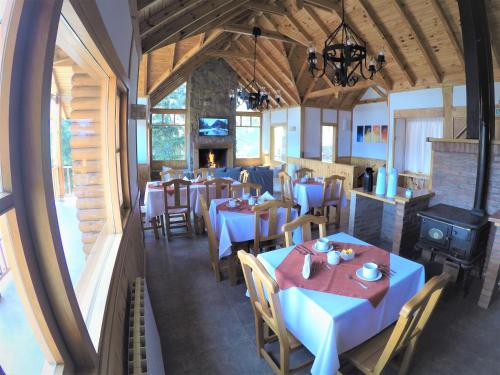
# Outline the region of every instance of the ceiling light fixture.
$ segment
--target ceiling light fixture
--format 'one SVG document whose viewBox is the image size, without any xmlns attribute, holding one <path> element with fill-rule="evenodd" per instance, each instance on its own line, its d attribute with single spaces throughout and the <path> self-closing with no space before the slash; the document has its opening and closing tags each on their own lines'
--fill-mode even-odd
<svg viewBox="0 0 500 375">
<path fill-rule="evenodd" d="M 352 87 L 359 81 L 361 77 L 366 80 L 372 80 L 374 76 L 377 72 L 381 71 L 385 64 L 385 55 L 383 49 L 378 53 L 377 57 L 371 57 L 367 65 L 367 50 L 365 41 L 357 34 L 353 30 L 345 21 L 344 0 L 342 0 L 342 22 L 326 40 L 322 54 L 323 62 L 323 67 L 318 69 L 318 56 L 312 41 L 308 49 L 308 69 L 313 77 L 321 77 L 326 74 L 329 79 L 335 86 Z M 366 76 L 364 70 L 368 72 Z"/>
</svg>

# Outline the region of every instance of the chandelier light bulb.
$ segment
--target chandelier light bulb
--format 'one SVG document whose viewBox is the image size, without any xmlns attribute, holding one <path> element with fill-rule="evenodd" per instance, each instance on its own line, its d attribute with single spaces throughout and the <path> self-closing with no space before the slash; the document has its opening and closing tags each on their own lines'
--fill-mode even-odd
<svg viewBox="0 0 500 375">
<path fill-rule="evenodd" d="M 232 88 L 229 92 L 229 96 L 232 100 L 233 99 L 235 98 L 235 90 L 233 89 Z"/>
<path fill-rule="evenodd" d="M 354 42 L 353 41 L 349 36 L 346 41 L 346 45 L 350 46 L 354 45 Z"/>
<path fill-rule="evenodd" d="M 308 52 L 309 54 L 317 52 L 316 51 L 314 45 L 312 41 L 309 42 Z"/>
</svg>

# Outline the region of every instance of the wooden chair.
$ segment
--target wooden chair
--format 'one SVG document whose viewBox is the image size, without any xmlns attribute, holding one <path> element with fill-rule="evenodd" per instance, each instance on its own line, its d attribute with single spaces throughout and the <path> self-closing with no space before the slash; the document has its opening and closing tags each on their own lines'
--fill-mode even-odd
<svg viewBox="0 0 500 375">
<path fill-rule="evenodd" d="M 146 207 L 144 206 L 140 206 L 141 214 L 141 226 L 143 234 L 143 241 L 145 241 L 145 232 L 148 230 L 153 230 L 155 238 L 155 239 L 159 239 L 159 233 L 158 229 L 162 229 L 163 236 L 165 236 L 165 227 L 162 216 L 156 217 L 150 220 L 150 226 L 147 226 L 146 219 Z"/>
<path fill-rule="evenodd" d="M 280 231 L 281 227 L 278 227 L 278 211 L 281 207 L 286 210 L 285 217 L 285 224 L 290 222 L 290 218 L 292 205 L 290 202 L 276 200 L 270 201 L 257 205 L 252 208 L 255 214 L 254 240 L 253 243 L 253 252 L 256 256 L 261 250 L 266 250 L 274 248 L 283 244 L 283 241 L 285 237 L 283 232 Z M 262 215 L 267 213 L 266 221 L 268 219 L 268 231 L 267 235 L 262 234 L 260 230 Z"/>
<path fill-rule="evenodd" d="M 232 285 L 236 285 L 236 254 L 234 253 L 227 257 L 219 259 L 219 242 L 214 232 L 205 197 L 201 196 L 199 198 L 201 207 L 209 242 L 209 255 L 211 267 L 214 273 L 217 282 L 221 282 L 221 271 L 227 271 L 228 273 L 231 286 Z"/>
<path fill-rule="evenodd" d="M 218 199 L 222 198 L 222 191 L 227 188 L 227 197 L 230 197 L 231 191 L 230 193 L 231 186 L 233 181 L 228 179 L 216 178 L 211 180 L 205 181 L 204 184 L 206 187 L 206 203 L 210 205 L 211 199 Z M 210 197 L 210 187 L 215 185 L 215 196 Z"/>
<path fill-rule="evenodd" d="M 295 177 L 296 179 L 300 179 L 304 177 L 313 178 L 313 174 L 314 172 L 312 169 L 304 167 L 301 168 L 295 171 Z"/>
<path fill-rule="evenodd" d="M 282 199 L 283 201 L 292 202 L 294 206 L 296 203 L 293 196 L 293 185 L 291 177 L 285 172 L 280 172 L 278 175 L 280 183 L 281 189 Z"/>
<path fill-rule="evenodd" d="M 335 216 L 334 225 L 338 228 L 340 224 L 341 212 L 341 198 L 343 193 L 345 177 L 337 175 L 333 175 L 328 177 L 323 180 L 323 194 L 321 210 L 321 215 L 325 216 L 328 220 L 330 218 L 330 214 L 329 210 L 333 207 L 335 208 Z M 339 189 L 337 189 L 337 185 L 340 185 Z"/>
<path fill-rule="evenodd" d="M 447 272 L 440 275 L 434 277 L 425 284 L 424 288 L 402 307 L 399 318 L 395 325 L 388 328 L 369 340 L 344 354 L 343 357 L 365 374 L 374 375 L 380 375 L 391 359 L 401 352 L 402 360 L 399 370 L 400 375 L 407 373 L 414 351 L 418 339 L 436 306 L 436 305 L 449 278 Z"/>
<path fill-rule="evenodd" d="M 255 256 L 241 250 L 237 252 L 240 261 L 254 314 L 256 333 L 257 355 L 264 358 L 275 374 L 291 374 L 302 370 L 310 366 L 314 358 L 307 361 L 294 368 L 290 368 L 290 356 L 292 352 L 302 347 L 301 343 L 291 332 L 287 330 L 285 324 L 278 294 L 279 288 L 277 284 L 269 275 L 263 266 Z M 280 356 L 279 363 L 276 363 L 270 354 L 265 348 L 265 344 L 277 340 L 279 341 L 280 351 Z M 274 334 L 270 335 L 270 331 Z"/>
<path fill-rule="evenodd" d="M 235 184 L 231 185 L 231 196 L 234 198 L 242 197 L 243 193 L 247 193 L 252 194 L 254 191 L 255 195 L 260 196 L 262 187 L 260 184 L 252 183 L 242 183 L 240 184 Z"/>
<path fill-rule="evenodd" d="M 243 183 L 247 183 L 249 178 L 249 172 L 247 170 L 243 170 L 240 172 L 239 181 L 239 182 Z"/>
<path fill-rule="evenodd" d="M 163 182 L 165 207 L 165 221 L 168 237 L 183 235 L 192 235 L 192 230 L 190 212 L 191 214 L 190 197 L 190 188 L 191 182 L 180 179 L 174 179 L 164 183 Z M 176 233 L 171 230 L 178 228 L 186 228 L 186 232 Z M 169 203 L 169 199 L 173 194 L 174 200 L 173 206 Z M 183 204 L 181 195 L 186 197 Z"/>
<path fill-rule="evenodd" d="M 285 234 L 285 245 L 286 247 L 294 245 L 293 238 L 293 232 L 296 228 L 301 227 L 302 238 L 302 242 L 311 241 L 311 224 L 315 224 L 319 226 L 319 237 L 326 237 L 326 224 L 327 220 L 324 216 L 304 215 L 282 226 Z"/>
</svg>

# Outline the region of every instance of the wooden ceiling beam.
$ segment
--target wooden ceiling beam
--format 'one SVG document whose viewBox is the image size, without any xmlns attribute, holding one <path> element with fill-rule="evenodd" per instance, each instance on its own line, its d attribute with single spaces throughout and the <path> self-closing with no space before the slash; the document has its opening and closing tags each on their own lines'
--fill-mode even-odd
<svg viewBox="0 0 500 375">
<path fill-rule="evenodd" d="M 214 57 L 225 58 L 229 58 L 247 60 L 253 60 L 253 54 L 249 53 L 243 53 L 239 51 L 235 51 L 214 49 L 210 49 L 205 52 L 205 53 L 210 56 Z"/>
<path fill-rule="evenodd" d="M 443 10 L 441 6 L 437 0 L 430 0 L 431 5 L 432 5 L 434 10 L 446 32 L 447 35 L 462 66 L 465 68 L 464 55 L 461 47 L 452 28 L 450 23 Z"/>
<path fill-rule="evenodd" d="M 261 1 L 252 0 L 252 1 L 245 5 L 245 7 L 251 10 L 283 16 L 287 14 L 288 14 L 288 9 L 280 4 L 271 4 Z"/>
<path fill-rule="evenodd" d="M 168 23 L 172 22 L 182 16 L 189 11 L 202 3 L 206 0 L 181 0 L 172 4 L 167 7 L 162 9 L 149 17 L 141 21 L 139 25 L 140 34 L 142 39 L 143 39 L 148 35 L 156 31 L 163 26 Z"/>
<path fill-rule="evenodd" d="M 366 18 L 369 22 L 378 35 L 385 43 L 386 48 L 392 56 L 395 63 L 396 63 L 410 85 L 412 87 L 414 87 L 416 83 L 416 78 L 414 73 L 410 69 L 403 56 L 400 52 L 396 44 L 388 37 L 388 32 L 382 27 L 383 23 L 376 15 L 373 8 L 371 6 L 366 0 L 357 0 L 357 2 L 362 9 L 366 15 Z M 338 8 L 336 12 L 341 12 Z M 392 87 L 392 83 L 390 86 Z"/>
<path fill-rule="evenodd" d="M 305 8 L 304 9 L 307 14 L 316 24 L 322 31 L 325 35 L 327 38 L 331 33 L 329 29 L 316 12 L 311 6 L 307 5 L 303 7 Z"/>
<path fill-rule="evenodd" d="M 308 99 L 313 98 L 325 96 L 335 94 L 340 91 L 340 92 L 344 92 L 355 91 L 357 90 L 371 87 L 373 85 L 373 81 L 361 81 L 354 86 L 352 87 L 348 87 L 336 86 L 332 88 L 328 88 L 314 91 L 311 92 L 307 95 Z"/>
<path fill-rule="evenodd" d="M 301 104 L 305 104 L 308 99 L 310 99 L 310 94 L 314 91 L 312 91 L 316 85 L 318 80 L 315 76 L 307 88 L 302 99 Z"/>
<path fill-rule="evenodd" d="M 185 54 L 173 68 L 172 71 L 166 71 L 151 85 L 150 89 L 150 93 L 154 91 L 173 74 L 185 65 L 193 62 L 201 53 L 210 48 L 217 42 L 223 31 L 219 29 L 218 31 L 210 35 L 205 41 L 201 47 L 197 46 L 193 47 L 190 51 Z"/>
<path fill-rule="evenodd" d="M 302 35 L 305 39 L 305 46 L 308 46 L 310 42 L 314 43 L 314 39 L 305 29 L 295 17 L 291 14 L 286 14 L 285 17 L 298 31 L 300 35 Z"/>
<path fill-rule="evenodd" d="M 156 2 L 158 0 L 137 0 L 137 9 L 140 11 Z"/>
<path fill-rule="evenodd" d="M 308 65 L 307 59 L 304 59 L 304 61 L 299 70 L 295 78 L 295 81 L 298 82 L 302 78 L 303 74 L 307 71 Z"/>
<path fill-rule="evenodd" d="M 263 38 L 276 40 L 289 43 L 297 43 L 297 41 L 286 36 L 280 33 L 268 30 L 261 29 L 261 37 Z M 252 32 L 253 28 L 234 24 L 224 25 L 223 27 L 224 31 L 235 33 L 239 34 L 253 36 Z"/>
<path fill-rule="evenodd" d="M 371 88 L 381 97 L 387 98 L 387 93 L 385 93 L 381 90 L 380 89 L 377 85 L 372 85 Z"/>
<path fill-rule="evenodd" d="M 417 25 L 412 21 L 412 17 L 409 13 L 398 0 L 391 0 L 394 6 L 398 12 L 405 23 L 410 32 L 410 33 L 414 35 L 414 39 L 417 44 L 419 49 L 423 56 L 437 83 L 442 83 L 442 77 L 439 71 L 437 64 L 433 58 L 430 53 L 430 48 L 427 48 L 424 44 L 424 36 L 417 27 Z"/>
<path fill-rule="evenodd" d="M 250 0 L 210 0 L 192 10 L 182 17 L 177 18 L 171 22 L 167 23 L 154 33 L 142 40 L 143 52 L 149 52 L 160 47 L 180 40 L 196 32 L 201 30 L 207 25 L 215 22 L 228 14 L 236 16 L 235 11 Z"/>
</svg>

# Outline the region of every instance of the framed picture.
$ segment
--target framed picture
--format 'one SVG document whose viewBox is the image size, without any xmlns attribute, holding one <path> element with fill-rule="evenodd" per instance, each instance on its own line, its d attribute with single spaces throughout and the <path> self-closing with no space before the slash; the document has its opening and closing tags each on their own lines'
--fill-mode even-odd
<svg viewBox="0 0 500 375">
<path fill-rule="evenodd" d="M 381 143 L 381 126 L 379 125 L 373 125 L 372 128 L 372 142 L 375 143 Z"/>
<path fill-rule="evenodd" d="M 388 126 L 386 125 L 382 125 L 381 128 L 381 139 L 382 143 L 388 143 Z"/>
<path fill-rule="evenodd" d="M 364 130 L 364 126 L 357 126 L 357 135 L 356 139 L 358 143 L 363 143 Z"/>
<path fill-rule="evenodd" d="M 368 125 L 364 126 L 364 143 L 372 143 L 372 127 L 371 125 Z"/>
</svg>

